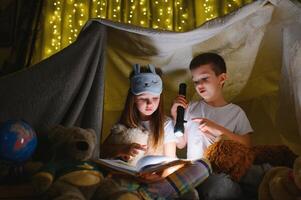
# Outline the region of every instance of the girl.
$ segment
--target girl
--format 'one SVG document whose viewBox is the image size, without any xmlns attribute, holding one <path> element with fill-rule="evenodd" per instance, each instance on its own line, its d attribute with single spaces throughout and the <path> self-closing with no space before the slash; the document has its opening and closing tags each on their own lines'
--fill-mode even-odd
<svg viewBox="0 0 301 200">
<path fill-rule="evenodd" d="M 176 157 L 176 142 L 177 138 L 174 136 L 172 124 L 168 124 L 163 112 L 163 98 L 162 93 L 163 85 L 160 77 L 161 71 L 155 69 L 154 65 L 148 65 L 149 69 L 143 68 L 136 64 L 133 72 L 130 77 L 130 87 L 123 112 L 118 123 L 112 129 L 110 134 L 102 146 L 101 153 L 103 157 L 115 158 L 118 157 L 125 160 L 128 160 L 138 155 L 142 150 L 145 155 L 163 155 L 172 157 Z M 119 177 L 113 177 L 115 184 L 119 185 L 120 190 L 134 192 L 140 198 L 146 199 L 167 198 L 175 198 L 185 193 L 192 188 L 196 186 L 209 176 L 211 169 L 209 164 L 203 160 L 197 160 L 194 164 L 186 166 L 175 166 L 173 169 L 169 168 L 160 174 L 152 174 L 141 178 L 145 181 L 139 182 Z M 123 130 L 126 129 L 139 129 L 148 131 L 148 140 L 146 144 L 133 143 L 129 144 L 113 144 L 114 137 L 118 137 L 114 130 Z M 105 189 L 100 188 L 99 193 L 104 197 Z M 113 179 L 107 179 L 108 184 Z M 109 195 L 104 198 L 111 198 Z M 167 120 L 171 123 L 172 120 Z M 103 185 L 107 184 L 104 181 Z M 144 183 L 152 182 L 148 184 Z"/>
<path fill-rule="evenodd" d="M 160 77 L 162 73 L 158 68 L 156 73 L 154 65 L 148 65 L 149 69 L 145 68 L 141 68 L 137 63 L 134 68 L 134 72 L 130 76 L 131 86 L 128 93 L 124 109 L 122 113 L 118 124 L 117 124 L 112 128 L 111 133 L 104 142 L 102 153 L 103 157 L 118 157 L 124 160 L 128 160 L 138 155 L 139 151 L 145 151 L 144 155 L 163 155 L 172 157 L 176 157 L 176 139 L 170 125 L 170 120 L 167 121 L 164 115 L 162 88 L 162 81 Z M 124 127 L 129 128 L 138 128 L 149 131 L 147 145 L 135 143 L 127 144 L 112 144 L 112 141 L 116 141 L 113 137 L 119 137 L 115 134 L 116 130 L 124 129 Z"/>
</svg>

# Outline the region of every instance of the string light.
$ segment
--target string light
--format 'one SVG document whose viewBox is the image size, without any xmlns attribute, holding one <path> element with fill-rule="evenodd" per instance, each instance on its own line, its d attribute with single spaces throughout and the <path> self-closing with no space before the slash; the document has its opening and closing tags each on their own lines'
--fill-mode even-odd
<svg viewBox="0 0 301 200">
<path fill-rule="evenodd" d="M 43 57 L 47 57 L 70 44 L 75 40 L 78 35 L 79 31 L 88 19 L 90 17 L 107 18 L 116 21 L 121 21 L 132 24 L 145 27 L 151 27 L 157 29 L 176 31 L 186 31 L 193 28 L 195 24 L 193 22 L 191 16 L 194 16 L 192 12 L 194 11 L 192 1 L 180 0 L 153 0 L 155 1 L 141 0 L 137 1 L 131 0 L 126 2 L 119 0 L 94 0 L 90 1 L 80 0 L 64 0 L 50 0 L 47 4 L 47 11 L 46 15 L 47 19 L 47 24 L 45 25 L 45 29 L 50 30 L 44 35 L 46 36 Z M 203 8 L 202 15 L 206 21 L 228 13 L 238 8 L 244 3 L 249 3 L 254 0 L 225 0 L 223 8 L 219 11 L 216 6 L 219 1 L 213 0 L 200 0 L 199 6 Z"/>
</svg>

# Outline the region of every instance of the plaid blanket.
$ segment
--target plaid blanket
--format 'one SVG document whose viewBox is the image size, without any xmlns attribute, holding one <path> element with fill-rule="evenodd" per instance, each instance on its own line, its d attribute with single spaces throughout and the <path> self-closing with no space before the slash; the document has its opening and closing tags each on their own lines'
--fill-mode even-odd
<svg viewBox="0 0 301 200">
<path fill-rule="evenodd" d="M 196 160 L 193 164 L 190 164 L 182 168 L 160 181 L 152 183 L 144 184 L 146 183 L 140 183 L 134 180 L 129 180 L 114 178 L 115 180 L 120 186 L 124 190 L 131 192 L 138 192 L 145 200 L 160 199 L 173 199 L 182 195 L 191 189 L 195 187 L 204 181 L 212 172 L 210 162 L 204 159 Z"/>
</svg>

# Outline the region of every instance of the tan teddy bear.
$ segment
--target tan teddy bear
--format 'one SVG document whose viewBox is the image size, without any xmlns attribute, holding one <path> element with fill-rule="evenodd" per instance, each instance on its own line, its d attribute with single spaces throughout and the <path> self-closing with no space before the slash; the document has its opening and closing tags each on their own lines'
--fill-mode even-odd
<svg viewBox="0 0 301 200">
<path fill-rule="evenodd" d="M 96 163 L 90 160 L 91 159 L 96 146 L 97 141 L 95 131 L 91 129 L 85 129 L 78 127 L 69 127 L 57 126 L 49 131 L 48 135 L 52 145 L 50 149 L 52 159 L 47 163 L 33 176 L 32 181 L 37 193 L 43 196 L 43 199 L 49 199 L 65 200 L 74 199 L 78 200 L 101 199 L 131 199 L 136 200 L 141 199 L 137 194 L 122 187 L 109 177 L 104 178 L 108 172 Z"/>
<path fill-rule="evenodd" d="M 263 180 L 260 185 L 259 190 L 259 200 L 292 200 L 301 199 L 301 157 L 299 157 L 295 160 L 293 168 L 283 167 L 275 167 L 266 173 Z"/>
<path fill-rule="evenodd" d="M 62 126 L 58 126 L 49 131 L 48 137 L 51 142 L 51 147 L 47 152 L 52 154 L 51 156 L 51 160 L 44 165 L 32 178 L 32 182 L 36 190 L 37 194 L 43 194 L 47 191 L 45 198 L 53 199 L 57 198 L 62 199 L 87 199 L 87 195 L 89 196 L 93 194 L 92 188 L 94 191 L 103 179 L 103 174 L 101 169 L 94 163 L 89 160 L 92 156 L 96 146 L 96 135 L 94 130 L 75 127 L 67 128 Z M 80 188 L 86 188 L 83 190 Z"/>
</svg>

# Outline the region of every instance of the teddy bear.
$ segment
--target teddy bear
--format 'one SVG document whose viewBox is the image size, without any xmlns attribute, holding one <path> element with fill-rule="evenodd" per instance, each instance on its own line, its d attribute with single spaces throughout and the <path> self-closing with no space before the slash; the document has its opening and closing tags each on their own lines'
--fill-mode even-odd
<svg viewBox="0 0 301 200">
<path fill-rule="evenodd" d="M 106 141 L 109 144 L 128 144 L 137 143 L 143 145 L 147 145 L 148 141 L 149 132 L 140 128 L 128 128 L 125 126 L 121 124 L 117 124 L 113 126 L 111 130 L 111 134 L 109 136 Z M 144 156 L 145 152 L 141 150 L 137 150 L 139 151 L 137 155 L 135 157 L 131 157 L 127 162 L 131 165 L 135 166 L 138 160 Z"/>
<path fill-rule="evenodd" d="M 232 140 L 225 140 L 223 139 L 209 146 L 205 152 L 204 156 L 210 161 L 213 171 L 217 173 L 222 173 L 229 174 L 232 180 L 236 181 L 240 181 L 241 178 L 245 175 L 248 170 L 252 165 L 255 157 L 255 155 L 251 148 L 239 143 Z"/>
<path fill-rule="evenodd" d="M 73 127 L 67 128 L 59 125 L 50 130 L 47 134 L 47 137 L 50 142 L 49 149 L 51 155 L 46 157 L 51 160 L 45 164 L 31 179 L 37 195 L 42 195 L 44 199 L 54 199 L 65 200 L 74 199 L 78 200 L 101 199 L 128 199 L 139 200 L 140 198 L 135 191 L 129 191 L 125 188 L 121 187 L 116 181 L 110 178 L 109 172 L 98 164 L 91 158 L 96 146 L 96 135 L 94 130 L 90 129 L 85 129 L 77 127 Z"/>
<path fill-rule="evenodd" d="M 260 185 L 258 194 L 259 200 L 284 200 L 282 199 L 290 200 L 301 199 L 301 157 L 298 157 L 294 162 L 293 168 L 285 167 L 275 167 L 268 171 L 265 175 Z"/>
<path fill-rule="evenodd" d="M 78 127 L 72 127 L 68 128 L 61 126 L 57 126 L 49 131 L 48 136 L 52 147 L 49 149 L 51 160 L 45 164 L 37 173 L 33 175 L 32 180 L 33 185 L 37 194 L 43 194 L 47 191 L 45 198 L 53 199 L 57 197 L 61 199 L 87 199 L 86 195 L 94 194 L 90 190 L 95 189 L 97 186 L 103 179 L 103 170 L 99 168 L 99 166 L 89 160 L 92 156 L 96 146 L 96 135 L 94 130 L 90 129 L 85 129 Z M 85 187 L 84 191 L 80 189 Z"/>
</svg>

